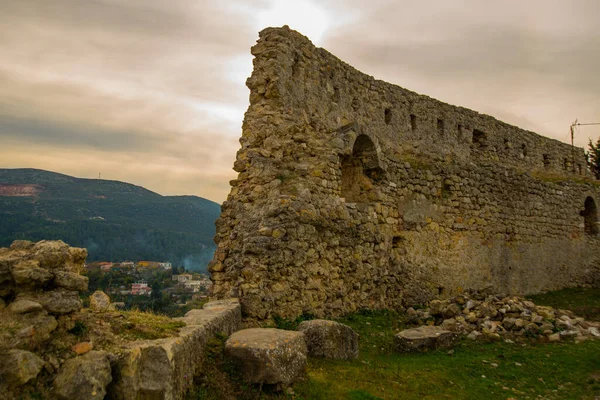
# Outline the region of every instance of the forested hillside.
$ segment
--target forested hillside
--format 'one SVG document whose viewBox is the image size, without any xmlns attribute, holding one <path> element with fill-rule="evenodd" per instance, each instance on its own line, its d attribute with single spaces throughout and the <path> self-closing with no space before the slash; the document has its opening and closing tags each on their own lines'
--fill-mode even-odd
<svg viewBox="0 0 600 400">
<path fill-rule="evenodd" d="M 88 261 L 105 260 L 111 261 L 144 260 L 170 261 L 175 265 L 184 265 L 190 269 L 203 270 L 210 259 L 214 250 L 213 238 L 215 230 L 214 223 L 220 212 L 220 207 L 217 203 L 195 196 L 163 196 L 138 186 L 122 182 L 96 179 L 83 179 L 36 169 L 0 169 L 0 246 L 8 246 L 15 239 L 41 240 L 46 239 L 60 239 L 73 246 L 86 247 L 89 253 Z"/>
</svg>

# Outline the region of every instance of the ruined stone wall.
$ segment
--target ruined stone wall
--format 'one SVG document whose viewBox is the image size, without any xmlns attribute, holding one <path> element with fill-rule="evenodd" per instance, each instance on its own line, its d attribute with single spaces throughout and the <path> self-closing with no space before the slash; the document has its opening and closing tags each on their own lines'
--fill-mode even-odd
<svg viewBox="0 0 600 400">
<path fill-rule="evenodd" d="M 97 291 L 90 298 L 91 309 L 82 309 L 81 293 L 88 291 L 88 278 L 82 275 L 87 255 L 86 249 L 70 247 L 62 241 L 41 241 L 37 243 L 20 240 L 15 242 L 8 248 L 0 248 L 0 361 L 0 399 L 23 399 L 27 398 L 85 400 L 103 398 L 116 399 L 182 399 L 194 384 L 194 378 L 207 373 L 206 351 L 211 339 L 218 334 L 230 335 L 241 328 L 241 307 L 236 299 L 210 302 L 178 319 L 184 326 L 170 336 L 151 340 L 135 340 L 135 324 L 129 320 L 127 314 L 114 311 L 106 294 Z M 153 331 L 151 318 L 140 325 L 144 333 Z"/>
<path fill-rule="evenodd" d="M 276 315 L 291 317 L 304 313 L 335 316 L 361 308 L 387 308 L 423 302 L 434 297 L 447 297 L 467 289 L 492 288 L 496 291 L 525 294 L 592 282 L 597 276 L 598 257 L 597 222 L 598 186 L 585 170 L 584 150 L 526 131 L 468 109 L 449 105 L 364 75 L 285 26 L 265 29 L 253 49 L 254 71 L 247 84 L 251 92 L 234 170 L 239 172 L 217 223 L 217 250 L 210 266 L 214 297 L 240 297 L 246 319 L 265 319 Z"/>
</svg>

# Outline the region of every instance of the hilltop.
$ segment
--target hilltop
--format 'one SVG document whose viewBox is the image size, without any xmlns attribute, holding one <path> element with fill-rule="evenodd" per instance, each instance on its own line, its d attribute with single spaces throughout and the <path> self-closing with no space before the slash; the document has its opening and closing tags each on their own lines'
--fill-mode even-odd
<svg viewBox="0 0 600 400">
<path fill-rule="evenodd" d="M 72 245 L 87 248 L 89 253 L 88 261 L 106 260 L 115 261 L 151 259 L 165 261 L 195 269 L 204 269 L 214 250 L 213 238 L 215 231 L 214 223 L 220 212 L 219 204 L 197 196 L 163 196 L 139 186 L 119 181 L 78 178 L 53 172 L 35 169 L 0 169 L 0 246 L 8 246 L 13 240 L 22 239 L 35 241 L 45 239 L 60 239 Z"/>
</svg>

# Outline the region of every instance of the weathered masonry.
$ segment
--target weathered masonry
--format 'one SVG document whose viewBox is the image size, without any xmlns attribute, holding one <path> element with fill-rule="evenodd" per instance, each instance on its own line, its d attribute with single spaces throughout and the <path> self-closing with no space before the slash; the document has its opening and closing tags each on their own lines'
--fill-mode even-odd
<svg viewBox="0 0 600 400">
<path fill-rule="evenodd" d="M 467 289 L 490 288 L 497 292 L 524 294 L 595 282 L 600 260 L 597 211 L 599 188 L 586 171 L 583 150 L 537 135 L 468 109 L 453 106 L 367 76 L 314 45 L 302 35 L 285 27 L 265 29 L 253 49 L 254 71 L 247 84 L 251 92 L 234 170 L 239 172 L 217 223 L 217 250 L 210 267 L 216 298 L 239 297 L 247 320 L 262 320 L 276 315 L 291 317 L 304 313 L 334 316 L 361 308 L 391 308 L 452 295 Z"/>
</svg>

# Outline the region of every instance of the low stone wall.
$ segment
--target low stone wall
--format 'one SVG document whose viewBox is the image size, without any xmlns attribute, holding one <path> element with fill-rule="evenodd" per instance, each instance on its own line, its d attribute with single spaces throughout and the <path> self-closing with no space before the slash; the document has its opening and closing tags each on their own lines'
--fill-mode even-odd
<svg viewBox="0 0 600 400">
<path fill-rule="evenodd" d="M 163 399 L 167 400 L 181 399 L 193 384 L 193 377 L 202 374 L 203 359 L 206 343 L 218 333 L 230 335 L 241 328 L 241 308 L 237 300 L 223 300 L 206 304 L 203 309 L 190 311 L 181 320 L 187 323 L 177 337 L 132 343 L 118 358 L 113 364 L 113 380 L 106 391 L 111 399 Z"/>
</svg>

